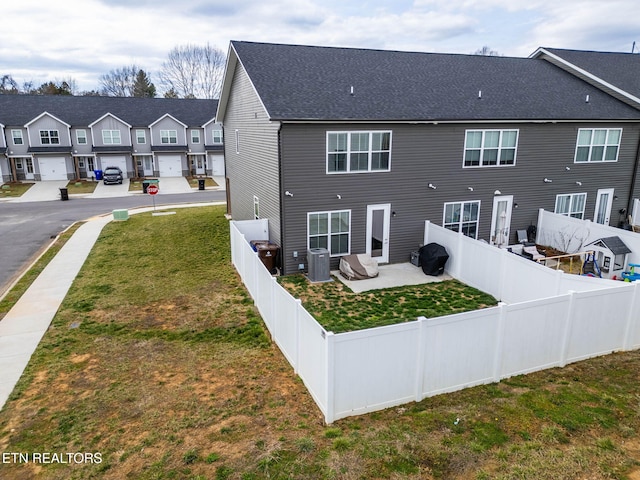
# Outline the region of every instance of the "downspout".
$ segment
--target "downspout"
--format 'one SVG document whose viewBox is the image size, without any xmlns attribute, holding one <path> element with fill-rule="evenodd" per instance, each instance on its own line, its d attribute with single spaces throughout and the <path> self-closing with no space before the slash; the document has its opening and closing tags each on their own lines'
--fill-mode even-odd
<svg viewBox="0 0 640 480">
<path fill-rule="evenodd" d="M 278 259 L 278 262 L 281 274 L 284 275 L 285 262 L 284 259 L 285 244 L 284 229 L 284 197 L 282 185 L 282 149 L 281 138 L 282 122 L 279 122 L 277 134 L 278 152 L 278 172 L 279 204 L 280 226 L 280 255 Z"/>
<path fill-rule="evenodd" d="M 632 212 L 634 198 L 634 193 L 638 180 L 638 174 L 640 167 L 640 137 L 638 143 L 635 162 L 630 188 L 630 193 L 628 199 L 628 203 L 625 218 L 625 224 Z"/>
</svg>

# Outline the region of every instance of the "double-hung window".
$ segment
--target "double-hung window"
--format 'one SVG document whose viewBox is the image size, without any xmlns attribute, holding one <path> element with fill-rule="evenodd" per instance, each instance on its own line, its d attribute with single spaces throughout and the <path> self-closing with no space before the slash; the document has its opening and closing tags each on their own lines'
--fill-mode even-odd
<svg viewBox="0 0 640 480">
<path fill-rule="evenodd" d="M 40 134 L 41 144 L 43 145 L 56 144 L 60 143 L 58 130 L 40 130 Z"/>
<path fill-rule="evenodd" d="M 22 131 L 20 130 L 13 130 L 11 131 L 12 135 L 13 143 L 15 145 L 23 145 L 23 140 Z"/>
<path fill-rule="evenodd" d="M 350 210 L 345 210 L 341 211 L 333 211 L 308 213 L 308 248 L 325 248 L 329 250 L 331 256 L 344 255 L 349 254 L 350 250 Z"/>
<path fill-rule="evenodd" d="M 198 130 L 191 130 L 191 142 L 194 144 L 199 144 L 200 142 L 200 131 Z"/>
<path fill-rule="evenodd" d="M 76 131 L 76 136 L 77 144 L 81 144 L 83 145 L 87 144 L 87 134 L 85 129 L 79 129 L 77 130 Z"/>
<path fill-rule="evenodd" d="M 480 201 L 472 201 L 468 202 L 457 202 L 445 203 L 444 207 L 443 226 L 448 229 L 465 235 L 473 238 L 477 238 L 478 233 L 479 217 Z"/>
<path fill-rule="evenodd" d="M 580 193 L 576 194 L 561 194 L 556 196 L 555 213 L 566 216 L 582 219 L 584 218 L 584 214 L 586 201 L 586 193 Z"/>
<path fill-rule="evenodd" d="M 137 129 L 136 132 L 136 140 L 137 144 L 146 144 L 146 137 L 145 130 L 139 129 Z"/>
<path fill-rule="evenodd" d="M 223 142 L 223 131 L 219 129 L 215 129 L 213 130 L 212 131 L 212 135 L 213 143 L 216 144 L 222 144 Z"/>
<path fill-rule="evenodd" d="M 177 144 L 177 130 L 160 130 L 161 143 L 164 144 Z"/>
<path fill-rule="evenodd" d="M 578 133 L 575 156 L 575 163 L 588 162 L 613 162 L 617 161 L 621 138 L 622 133 L 622 129 L 579 129 Z"/>
<path fill-rule="evenodd" d="M 465 138 L 464 167 L 504 166 L 515 165 L 518 137 L 518 130 L 467 130 Z"/>
<path fill-rule="evenodd" d="M 390 171 L 391 141 L 391 131 L 359 131 L 357 132 L 327 132 L 327 173 L 342 173 L 363 172 Z"/>
<path fill-rule="evenodd" d="M 102 130 L 103 144 L 108 145 L 119 145 L 121 142 L 120 130 Z"/>
</svg>

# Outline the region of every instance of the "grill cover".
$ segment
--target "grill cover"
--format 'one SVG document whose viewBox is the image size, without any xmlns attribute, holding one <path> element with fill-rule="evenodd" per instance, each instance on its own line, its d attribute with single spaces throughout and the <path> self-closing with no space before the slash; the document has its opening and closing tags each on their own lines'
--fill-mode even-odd
<svg viewBox="0 0 640 480">
<path fill-rule="evenodd" d="M 444 272 L 444 268 L 449 256 L 445 248 L 437 243 L 430 243 L 420 248 L 419 253 L 421 266 L 424 273 L 427 275 L 435 276 L 440 275 Z"/>
</svg>

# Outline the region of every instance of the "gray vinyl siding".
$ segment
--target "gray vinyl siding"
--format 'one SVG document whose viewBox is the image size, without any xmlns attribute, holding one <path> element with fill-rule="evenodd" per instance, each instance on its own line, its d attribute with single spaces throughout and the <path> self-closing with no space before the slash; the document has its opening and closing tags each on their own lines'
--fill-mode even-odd
<svg viewBox="0 0 640 480">
<path fill-rule="evenodd" d="M 49 146 L 58 147 L 71 146 L 70 139 L 69 127 L 50 116 L 44 115 L 34 122 L 28 125 L 29 136 L 23 140 L 27 141 L 32 146 L 42 146 L 40 134 L 40 130 L 58 130 L 59 144 L 45 145 L 44 146 Z"/>
<path fill-rule="evenodd" d="M 351 253 L 365 253 L 366 217 L 367 205 L 390 203 L 395 216 L 390 217 L 390 263 L 409 261 L 410 252 L 422 246 L 425 219 L 442 226 L 444 203 L 480 201 L 479 239 L 489 240 L 494 193 L 498 189 L 502 195 L 513 195 L 517 208 L 513 208 L 510 241 L 515 242 L 516 231 L 536 223 L 539 208 L 554 211 L 556 194 L 587 193 L 585 219 L 593 219 L 596 195 L 598 188 L 614 188 L 618 199 L 613 202 L 611 225 L 617 225 L 619 208 L 625 208 L 630 193 L 631 179 L 639 138 L 639 126 L 630 123 L 610 124 L 544 123 L 526 124 L 441 124 L 435 125 L 308 125 L 284 124 L 281 132 L 282 170 L 282 191 L 289 190 L 295 196 L 283 198 L 283 214 L 285 227 L 284 252 L 285 273 L 293 273 L 305 259 L 293 258 L 293 251 L 307 254 L 307 212 L 351 209 Z M 340 174 L 326 175 L 326 131 L 342 131 L 365 130 L 392 130 L 391 172 Z M 515 129 L 519 130 L 516 165 L 497 167 L 463 168 L 465 129 Z M 574 157 L 578 128 L 624 128 L 618 162 L 575 164 Z M 332 269 L 337 267 L 339 258 L 332 258 Z M 545 176 L 553 183 L 543 183 Z M 429 183 L 436 186 L 436 190 L 428 188 Z"/>
<path fill-rule="evenodd" d="M 173 119 L 169 117 L 166 117 L 153 124 L 150 135 L 151 139 L 151 145 L 158 146 L 162 146 L 179 145 L 183 146 L 187 145 L 187 140 L 188 130 L 185 129 L 185 126 L 177 122 Z M 175 130 L 177 135 L 177 144 L 165 144 L 161 143 L 161 130 Z"/>
<path fill-rule="evenodd" d="M 27 128 L 16 126 L 14 127 L 6 127 L 5 132 L 7 149 L 7 153 L 11 156 L 17 156 L 26 155 L 28 151 L 29 145 L 29 133 Z M 12 130 L 19 130 L 22 132 L 23 145 L 15 145 L 13 142 Z M 40 141 L 38 137 L 37 142 L 38 146 Z"/>
<path fill-rule="evenodd" d="M 260 218 L 269 219 L 269 240 L 281 246 L 280 231 L 280 196 L 278 150 L 278 122 L 270 122 L 267 115 L 242 67 L 238 65 L 233 79 L 231 97 L 223 120 L 226 175 L 229 180 L 229 190 L 231 205 L 231 215 L 234 220 L 254 219 L 254 195 L 258 197 L 260 208 Z M 239 153 L 236 153 L 236 129 L 239 137 Z"/>
<path fill-rule="evenodd" d="M 107 116 L 91 126 L 90 134 L 93 141 L 93 145 L 97 147 L 101 147 L 105 146 L 109 147 L 118 146 L 131 146 L 131 135 L 129 127 L 117 119 L 111 116 Z M 103 130 L 118 130 L 120 133 L 120 144 L 105 144 L 103 140 Z"/>
</svg>

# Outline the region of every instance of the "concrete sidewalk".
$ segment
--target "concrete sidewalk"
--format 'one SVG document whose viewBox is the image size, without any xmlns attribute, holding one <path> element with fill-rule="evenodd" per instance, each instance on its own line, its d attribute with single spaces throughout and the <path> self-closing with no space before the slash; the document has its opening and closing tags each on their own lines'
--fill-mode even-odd
<svg viewBox="0 0 640 480">
<path fill-rule="evenodd" d="M 0 322 L 0 408 L 1 410 L 25 369 L 32 355 L 48 328 L 66 295 L 71 285 L 92 249 L 100 233 L 106 224 L 113 220 L 113 214 L 90 218 L 77 230 L 13 307 Z M 225 204 L 223 202 L 186 204 L 163 206 L 162 210 Z M 151 207 L 133 209 L 130 213 L 135 214 L 153 210 Z"/>
</svg>

